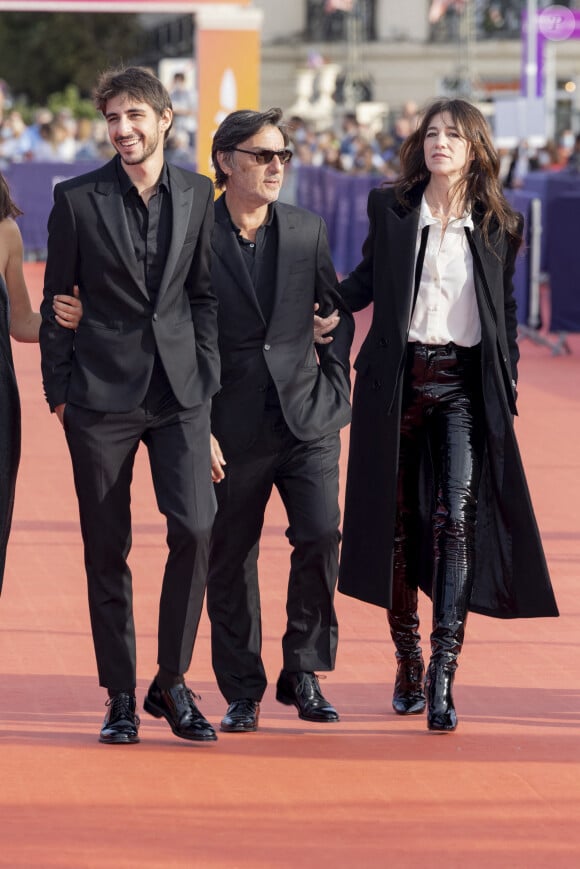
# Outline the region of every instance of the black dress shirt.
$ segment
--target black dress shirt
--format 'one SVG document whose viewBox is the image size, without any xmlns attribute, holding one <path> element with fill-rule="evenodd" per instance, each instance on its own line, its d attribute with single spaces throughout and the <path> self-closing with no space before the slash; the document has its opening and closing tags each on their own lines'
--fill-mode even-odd
<svg viewBox="0 0 580 869">
<path fill-rule="evenodd" d="M 238 240 L 242 254 L 252 281 L 258 302 L 267 325 L 273 309 L 278 248 L 278 232 L 273 209 L 269 208 L 267 221 L 257 229 L 255 242 L 250 241 L 242 236 L 238 227 L 232 222 L 232 226 Z"/>
<path fill-rule="evenodd" d="M 165 162 L 155 191 L 146 205 L 118 159 L 117 168 L 127 222 L 137 261 L 143 275 L 144 282 L 152 304 L 155 304 L 169 249 L 171 239 L 172 217 L 172 206 L 168 170 Z M 158 353 L 156 353 L 149 388 L 142 405 L 149 413 L 158 414 L 177 404 Z"/>
<path fill-rule="evenodd" d="M 273 310 L 278 252 L 278 228 L 274 210 L 269 206 L 267 221 L 258 228 L 254 243 L 242 236 L 240 230 L 230 218 L 233 230 L 238 240 L 244 261 L 253 284 L 255 294 L 267 326 Z M 269 377 L 266 389 L 266 408 L 272 410 L 279 410 L 280 406 L 278 394 L 273 379 Z"/>
<path fill-rule="evenodd" d="M 165 162 L 156 189 L 146 205 L 132 181 L 123 168 L 119 158 L 117 165 L 119 179 L 128 226 L 138 264 L 142 270 L 145 284 L 151 301 L 155 303 L 169 249 L 171 239 L 172 213 L 171 194 L 167 166 Z"/>
</svg>

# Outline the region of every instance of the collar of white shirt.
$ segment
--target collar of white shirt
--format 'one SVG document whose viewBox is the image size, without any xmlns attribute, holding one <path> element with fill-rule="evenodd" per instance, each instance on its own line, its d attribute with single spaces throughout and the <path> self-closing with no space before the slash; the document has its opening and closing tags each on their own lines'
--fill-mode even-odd
<svg viewBox="0 0 580 869">
<path fill-rule="evenodd" d="M 423 193 L 420 207 L 419 226 L 419 233 L 426 225 L 441 224 L 440 218 L 433 217 L 425 196 Z M 448 226 L 459 229 L 468 228 L 473 230 L 474 225 L 471 211 L 466 210 L 461 218 L 455 218 L 449 222 Z"/>
</svg>

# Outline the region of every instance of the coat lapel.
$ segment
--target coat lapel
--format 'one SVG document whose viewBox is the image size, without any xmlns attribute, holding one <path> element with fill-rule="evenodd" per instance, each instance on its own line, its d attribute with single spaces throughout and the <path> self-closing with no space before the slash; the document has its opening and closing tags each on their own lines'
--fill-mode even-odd
<svg viewBox="0 0 580 869">
<path fill-rule="evenodd" d="M 481 292 L 495 324 L 498 322 L 497 307 L 498 299 L 493 297 L 493 288 L 503 287 L 503 279 L 502 275 L 503 259 L 495 255 L 494 251 L 486 246 L 481 232 L 476 223 L 473 232 L 466 228 L 466 233 L 474 261 L 475 269 L 474 269 L 476 285 Z M 493 249 L 493 235 L 490 240 Z"/>
<path fill-rule="evenodd" d="M 191 183 L 180 173 L 175 172 L 169 164 L 168 171 L 170 180 L 172 208 L 172 228 L 170 245 L 159 289 L 158 298 L 160 298 L 170 282 L 181 253 L 188 228 L 193 204 L 193 189 Z"/>
<path fill-rule="evenodd" d="M 274 207 L 275 212 L 274 219 L 278 221 L 278 258 L 276 272 L 276 279 L 274 291 L 274 300 L 270 322 L 273 322 L 279 305 L 287 285 L 287 281 L 291 266 L 296 258 L 296 242 L 297 214 L 292 210 L 281 210 L 275 202 Z"/>
<path fill-rule="evenodd" d="M 406 211 L 396 203 L 387 210 L 386 218 L 387 222 L 388 238 L 393 239 L 389 249 L 397 251 L 397 256 L 386 265 L 391 275 L 390 282 L 395 291 L 391 294 L 393 307 L 392 313 L 398 326 L 399 334 L 406 336 L 410 322 L 414 291 L 416 244 L 419 219 L 419 210 L 418 206 Z"/>
</svg>

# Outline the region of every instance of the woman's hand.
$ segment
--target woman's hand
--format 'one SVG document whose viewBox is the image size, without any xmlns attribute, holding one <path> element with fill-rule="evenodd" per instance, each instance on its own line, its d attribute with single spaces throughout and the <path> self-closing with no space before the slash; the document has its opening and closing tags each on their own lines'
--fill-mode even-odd
<svg viewBox="0 0 580 869">
<path fill-rule="evenodd" d="M 223 468 L 226 464 L 221 448 L 218 441 L 213 435 L 210 435 L 211 443 L 211 468 L 212 482 L 217 483 L 224 479 L 225 475 Z"/>
<path fill-rule="evenodd" d="M 79 288 L 75 286 L 73 290 L 74 296 L 58 294 L 53 297 L 53 309 L 55 313 L 56 322 L 61 326 L 70 329 L 76 330 L 83 315 L 83 309 L 79 297 Z"/>
</svg>

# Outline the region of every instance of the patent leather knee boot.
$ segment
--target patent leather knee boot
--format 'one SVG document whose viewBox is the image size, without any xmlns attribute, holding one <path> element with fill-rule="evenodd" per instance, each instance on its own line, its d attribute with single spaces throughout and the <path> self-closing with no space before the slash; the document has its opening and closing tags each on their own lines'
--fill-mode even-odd
<svg viewBox="0 0 580 869">
<path fill-rule="evenodd" d="M 393 592 L 393 607 L 387 613 L 391 636 L 396 647 L 396 658 L 398 663 L 392 702 L 393 710 L 400 715 L 420 714 L 425 710 L 426 700 L 423 686 L 424 676 L 424 663 L 420 647 L 419 622 L 417 611 L 417 589 L 412 589 L 403 582 L 397 582 Z"/>
<path fill-rule="evenodd" d="M 457 717 L 452 692 L 454 679 L 464 638 L 469 599 L 472 583 L 472 571 L 464 568 L 459 570 L 448 570 L 442 578 L 442 582 L 434 590 L 434 620 L 431 641 L 432 654 L 427 673 L 425 687 L 428 707 L 427 720 L 429 730 L 438 731 L 454 731 L 457 726 Z"/>
</svg>

